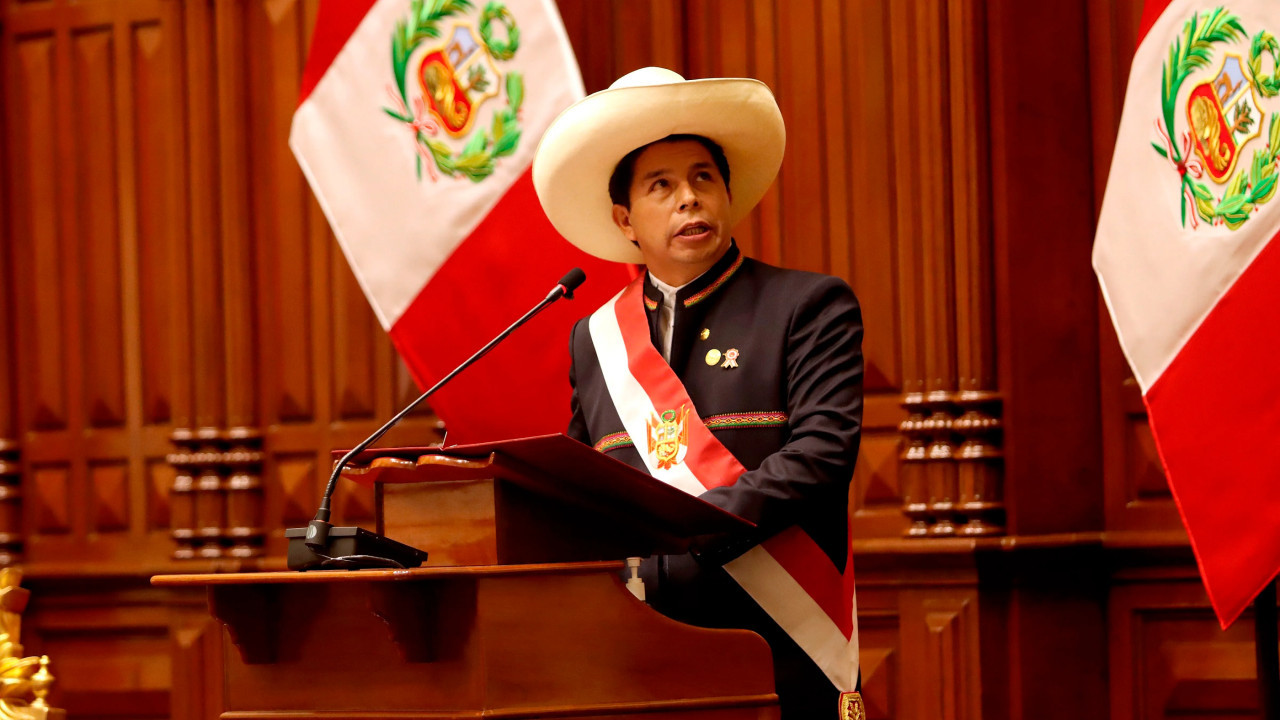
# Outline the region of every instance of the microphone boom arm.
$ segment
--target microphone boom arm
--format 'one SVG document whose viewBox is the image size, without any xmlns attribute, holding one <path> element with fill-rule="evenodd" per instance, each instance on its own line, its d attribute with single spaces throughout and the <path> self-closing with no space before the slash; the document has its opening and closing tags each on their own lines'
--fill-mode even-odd
<svg viewBox="0 0 1280 720">
<path fill-rule="evenodd" d="M 316 549 L 327 547 L 331 513 L 331 499 L 342 470 L 348 463 L 380 438 L 421 403 L 461 372 L 484 356 L 509 335 L 548 306 L 562 297 L 573 299 L 573 290 L 585 280 L 585 275 L 579 268 L 574 268 L 549 292 L 545 298 L 479 350 L 395 415 L 371 435 L 346 453 L 335 465 L 315 517 L 308 525 L 305 544 Z"/>
</svg>

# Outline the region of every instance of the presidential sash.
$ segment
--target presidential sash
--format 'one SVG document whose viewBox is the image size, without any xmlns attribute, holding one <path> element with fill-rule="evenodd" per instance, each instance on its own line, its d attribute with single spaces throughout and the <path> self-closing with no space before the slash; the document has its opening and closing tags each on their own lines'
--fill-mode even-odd
<svg viewBox="0 0 1280 720">
<path fill-rule="evenodd" d="M 588 325 L 608 391 L 623 423 L 652 477 L 696 496 L 712 488 L 731 485 L 747 471 L 703 423 L 682 382 L 653 346 L 643 303 L 643 274 L 592 315 Z M 854 691 L 858 678 L 858 640 L 852 562 L 849 556 L 843 576 L 825 553 L 799 526 L 793 526 L 725 565 L 725 570 L 826 674 L 839 691 Z"/>
</svg>

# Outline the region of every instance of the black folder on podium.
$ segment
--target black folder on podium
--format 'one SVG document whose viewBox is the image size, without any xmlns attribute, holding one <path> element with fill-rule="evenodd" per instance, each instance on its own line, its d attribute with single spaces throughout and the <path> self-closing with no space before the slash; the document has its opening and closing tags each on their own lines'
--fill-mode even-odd
<svg viewBox="0 0 1280 720">
<path fill-rule="evenodd" d="M 695 537 L 748 530 L 753 524 L 563 435 L 558 434 L 446 447 L 372 448 L 358 455 L 343 472 L 345 478 L 375 487 L 378 533 L 430 553 L 429 565 L 511 564 L 589 561 L 685 552 Z"/>
</svg>

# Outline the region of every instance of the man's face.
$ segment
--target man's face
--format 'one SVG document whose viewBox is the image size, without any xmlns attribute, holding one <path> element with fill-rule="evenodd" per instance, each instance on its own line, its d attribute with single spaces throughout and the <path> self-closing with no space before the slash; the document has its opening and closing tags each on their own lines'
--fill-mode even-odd
<svg viewBox="0 0 1280 720">
<path fill-rule="evenodd" d="M 672 142 L 660 142 L 645 149 L 636 159 L 630 190 L 631 209 L 616 204 L 613 209 L 614 220 L 627 238 L 638 244 L 646 265 L 653 275 L 671 285 L 682 285 L 698 277 L 723 256 L 730 244 L 730 200 L 726 185 L 707 149 L 697 141 L 684 140 Z"/>
</svg>

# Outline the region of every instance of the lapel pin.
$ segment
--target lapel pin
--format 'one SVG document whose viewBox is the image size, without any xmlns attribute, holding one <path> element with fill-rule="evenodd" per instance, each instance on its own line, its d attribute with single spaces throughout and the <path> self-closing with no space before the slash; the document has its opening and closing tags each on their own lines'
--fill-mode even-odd
<svg viewBox="0 0 1280 720">
<path fill-rule="evenodd" d="M 723 368 L 738 368 L 737 360 L 739 356 L 739 352 L 736 348 L 732 348 L 724 352 L 724 363 L 720 366 Z M 711 359 L 709 355 L 707 359 Z M 717 352 L 717 357 L 720 355 Z"/>
<path fill-rule="evenodd" d="M 717 349 L 710 349 L 705 356 L 706 365 L 713 366 L 720 362 L 722 356 L 720 351 Z"/>
</svg>

